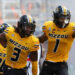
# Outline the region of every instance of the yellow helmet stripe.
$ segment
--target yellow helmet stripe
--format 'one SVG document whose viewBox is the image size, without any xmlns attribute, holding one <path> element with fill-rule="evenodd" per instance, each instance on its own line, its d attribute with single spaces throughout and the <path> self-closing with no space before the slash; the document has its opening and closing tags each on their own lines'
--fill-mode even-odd
<svg viewBox="0 0 75 75">
<path fill-rule="evenodd" d="M 33 22 L 32 21 L 32 17 L 30 16 L 28 16 L 29 19 L 29 23 Z"/>
<path fill-rule="evenodd" d="M 68 14 L 66 12 L 66 8 L 63 6 L 64 15 Z"/>
</svg>

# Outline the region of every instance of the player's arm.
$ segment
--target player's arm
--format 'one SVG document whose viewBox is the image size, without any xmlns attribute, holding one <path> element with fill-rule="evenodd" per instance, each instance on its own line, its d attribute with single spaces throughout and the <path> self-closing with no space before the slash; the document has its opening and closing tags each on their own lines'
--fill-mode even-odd
<svg viewBox="0 0 75 75">
<path fill-rule="evenodd" d="M 32 64 L 32 71 L 33 75 L 37 75 L 38 67 L 37 68 L 38 64 L 37 59 L 38 55 L 37 57 L 37 51 L 34 51 L 30 53 L 30 57 Z"/>
<path fill-rule="evenodd" d="M 7 46 L 7 41 L 5 35 L 5 33 L 0 33 L 0 42 L 4 48 Z"/>
<path fill-rule="evenodd" d="M 42 34 L 42 35 L 38 37 L 40 42 L 41 43 L 45 42 L 47 39 L 48 41 L 48 39 L 45 33 Z"/>
<path fill-rule="evenodd" d="M 42 32 L 44 33 L 40 36 L 38 36 L 40 43 L 42 43 L 46 41 L 47 39 L 48 41 L 48 38 L 46 34 L 47 32 L 47 23 L 46 21 L 42 27 Z"/>
</svg>

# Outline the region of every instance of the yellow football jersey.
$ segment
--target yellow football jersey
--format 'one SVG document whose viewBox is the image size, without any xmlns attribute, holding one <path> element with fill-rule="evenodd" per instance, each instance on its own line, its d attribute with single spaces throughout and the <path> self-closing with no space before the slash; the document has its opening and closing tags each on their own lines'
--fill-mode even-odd
<svg viewBox="0 0 75 75">
<path fill-rule="evenodd" d="M 4 48 L 0 43 L 0 67 L 1 67 L 5 59 L 6 55 L 6 48 Z"/>
<path fill-rule="evenodd" d="M 26 67 L 27 61 L 27 57 L 29 53 L 30 52 L 35 51 L 39 49 L 39 41 L 36 37 L 32 35 L 28 37 L 22 38 L 20 36 L 16 31 L 15 33 L 15 29 L 10 27 L 5 30 L 6 34 L 7 44 L 7 55 L 6 59 L 5 64 L 13 68 L 20 69 Z"/>
<path fill-rule="evenodd" d="M 60 62 L 67 61 L 69 54 L 70 49 L 73 41 L 75 39 L 71 37 L 73 36 L 72 35 L 75 30 L 75 25 L 74 27 L 75 23 L 71 23 L 65 28 L 59 28 L 51 21 L 47 21 L 49 22 L 45 22 L 43 27 L 43 31 L 46 35 L 48 38 L 48 49 L 46 57 L 46 60 L 56 62 Z"/>
</svg>

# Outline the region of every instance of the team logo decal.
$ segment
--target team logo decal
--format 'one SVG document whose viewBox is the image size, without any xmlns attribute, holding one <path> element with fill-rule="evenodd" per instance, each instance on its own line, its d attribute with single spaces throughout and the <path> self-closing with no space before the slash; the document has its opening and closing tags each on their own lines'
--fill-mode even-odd
<svg viewBox="0 0 75 75">
<path fill-rule="evenodd" d="M 14 34 L 12 34 L 12 37 L 14 37 Z"/>
<path fill-rule="evenodd" d="M 51 31 L 51 28 L 47 29 L 50 31 Z"/>
</svg>

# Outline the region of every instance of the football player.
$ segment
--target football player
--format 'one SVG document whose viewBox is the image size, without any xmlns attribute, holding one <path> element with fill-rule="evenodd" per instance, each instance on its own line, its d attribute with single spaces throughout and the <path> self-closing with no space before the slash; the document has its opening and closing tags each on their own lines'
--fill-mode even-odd
<svg viewBox="0 0 75 75">
<path fill-rule="evenodd" d="M 43 64 L 42 70 L 40 74 L 41 75 L 68 75 L 68 67 L 67 62 L 69 55 L 70 49 L 75 36 L 75 23 L 71 23 L 70 20 L 71 16 L 70 12 L 66 7 L 62 6 L 58 6 L 54 12 L 53 13 L 53 21 L 48 21 L 44 23 L 43 30 L 44 34 L 43 35 L 39 37 L 40 42 L 42 43 L 47 40 L 48 40 L 48 48 L 45 60 Z"/>
<path fill-rule="evenodd" d="M 6 56 L 6 48 L 4 48 L 0 43 L 0 75 L 3 75 L 3 69 L 4 63 Z M 2 33 L 8 26 L 9 28 L 9 25 L 5 23 L 4 22 L 1 26 L 0 24 L 0 33 Z"/>
<path fill-rule="evenodd" d="M 27 65 L 26 67 L 27 63 L 27 57 L 30 52 L 30 58 L 32 62 L 32 71 L 33 75 L 37 75 L 37 51 L 39 48 L 39 42 L 38 38 L 36 38 L 33 34 L 35 30 L 36 24 L 35 26 L 35 22 L 32 17 L 27 15 L 22 15 L 24 16 L 21 16 L 18 22 L 17 27 L 13 28 L 14 27 L 9 28 L 9 26 L 5 31 L 5 33 L 1 33 L 0 36 L 0 43 L 5 47 L 7 47 L 7 56 L 5 61 L 5 65 L 3 70 L 4 70 L 3 74 L 6 75 L 26 75 L 27 69 Z"/>
</svg>

